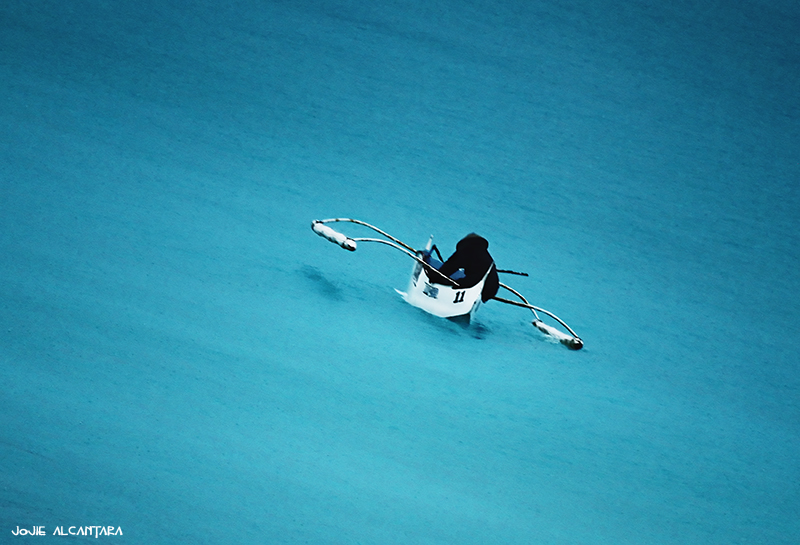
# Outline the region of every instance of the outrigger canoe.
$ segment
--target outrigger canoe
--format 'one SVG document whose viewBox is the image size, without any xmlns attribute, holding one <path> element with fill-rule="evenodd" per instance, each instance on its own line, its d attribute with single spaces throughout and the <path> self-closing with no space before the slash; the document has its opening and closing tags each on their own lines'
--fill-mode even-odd
<svg viewBox="0 0 800 545">
<path fill-rule="evenodd" d="M 438 260 L 433 255 L 435 248 L 432 235 L 423 250 L 417 250 L 405 243 L 374 226 L 362 221 L 348 218 L 334 218 L 322 220 L 313 220 L 311 227 L 315 233 L 349 251 L 356 251 L 359 242 L 371 242 L 387 245 L 406 254 L 415 261 L 408 287 L 405 292 L 396 289 L 406 302 L 435 316 L 468 324 L 483 302 L 482 296 L 486 282 L 492 267 L 486 272 L 478 283 L 470 287 L 460 286 L 458 272 L 448 276 L 439 271 L 442 264 L 441 255 Z M 532 324 L 543 333 L 555 339 L 572 350 L 580 350 L 583 346 L 583 342 L 565 322 L 549 311 L 529 303 L 526 298 L 514 289 L 501 282 L 498 286 L 513 294 L 519 301 L 493 295 L 491 299 L 502 303 L 529 309 L 534 317 Z M 385 238 L 365 237 L 350 237 L 333 229 L 327 224 L 340 222 L 356 224 L 373 230 Z M 565 331 L 547 324 L 541 320 L 539 313 L 546 315 L 558 323 Z M 496 269 L 498 273 L 503 273 L 527 276 L 525 273 Z"/>
</svg>

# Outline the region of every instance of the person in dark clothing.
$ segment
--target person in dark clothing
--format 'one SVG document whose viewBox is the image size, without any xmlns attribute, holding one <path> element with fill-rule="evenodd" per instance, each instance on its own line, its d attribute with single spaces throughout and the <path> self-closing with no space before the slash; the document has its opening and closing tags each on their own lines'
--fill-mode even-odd
<svg viewBox="0 0 800 545">
<path fill-rule="evenodd" d="M 454 278 L 461 288 L 468 288 L 477 285 L 489 271 L 487 278 L 482 291 L 482 301 L 485 302 L 495 296 L 499 288 L 499 279 L 494 262 L 488 251 L 488 240 L 474 233 L 470 233 L 457 243 L 456 250 L 442 265 L 439 269 L 440 272 L 449 277 L 460 269 L 464 269 L 464 276 L 460 278 Z M 445 283 L 442 281 L 437 281 L 434 277 L 432 281 L 438 283 Z"/>
</svg>

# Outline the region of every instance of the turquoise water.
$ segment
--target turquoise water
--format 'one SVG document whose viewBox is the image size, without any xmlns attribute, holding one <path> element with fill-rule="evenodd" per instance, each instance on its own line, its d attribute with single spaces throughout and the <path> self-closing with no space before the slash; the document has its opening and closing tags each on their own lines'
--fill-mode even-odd
<svg viewBox="0 0 800 545">
<path fill-rule="evenodd" d="M 714 5 L 635 3 L 344 2 L 128 3 L 34 1 L 0 8 L 0 339 L 0 533 L 13 544 L 16 529 L 44 526 L 50 541 L 57 527 L 100 525 L 122 528 L 123 536 L 98 538 L 129 543 L 294 543 L 791 544 L 800 533 L 800 376 L 795 349 L 800 333 L 798 225 L 800 217 L 798 9 L 793 3 Z M 532 274 L 503 280 L 571 323 L 587 344 L 579 353 L 550 342 L 530 325 L 530 312 L 489 302 L 468 330 L 406 306 L 393 289 L 405 289 L 413 263 L 388 247 L 363 245 L 351 254 L 313 235 L 310 220 L 341 216 L 365 220 L 418 247 L 432 234 L 444 253 L 471 230 L 484 235 L 499 266 Z"/>
</svg>

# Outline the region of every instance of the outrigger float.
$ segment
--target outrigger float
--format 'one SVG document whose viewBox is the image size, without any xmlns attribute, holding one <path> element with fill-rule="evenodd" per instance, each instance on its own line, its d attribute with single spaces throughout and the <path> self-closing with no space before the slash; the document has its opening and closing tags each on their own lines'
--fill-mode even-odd
<svg viewBox="0 0 800 545">
<path fill-rule="evenodd" d="M 417 250 L 405 243 L 374 226 L 362 221 L 346 218 L 333 218 L 313 221 L 311 227 L 315 233 L 349 251 L 355 251 L 359 242 L 370 242 L 384 244 L 405 253 L 415 261 L 407 291 L 403 292 L 396 290 L 406 302 L 435 316 L 468 323 L 483 302 L 482 295 L 483 289 L 492 266 L 478 283 L 471 287 L 463 287 L 458 284 L 458 272 L 449 277 L 438 270 L 443 261 L 433 241 L 432 234 L 423 250 Z M 519 301 L 508 299 L 494 295 L 491 299 L 506 304 L 529 309 L 534 317 L 532 324 L 539 330 L 572 350 L 580 350 L 583 346 L 583 342 L 567 324 L 550 311 L 533 305 L 519 292 L 499 281 L 499 286 L 517 297 Z M 340 222 L 352 223 L 366 227 L 386 238 L 364 237 L 349 237 L 331 228 L 327 224 Z M 566 332 L 545 323 L 539 318 L 539 313 L 547 315 L 563 327 Z M 496 269 L 500 273 L 528 276 L 527 273 Z M 435 250 L 438 260 L 432 255 Z"/>
</svg>

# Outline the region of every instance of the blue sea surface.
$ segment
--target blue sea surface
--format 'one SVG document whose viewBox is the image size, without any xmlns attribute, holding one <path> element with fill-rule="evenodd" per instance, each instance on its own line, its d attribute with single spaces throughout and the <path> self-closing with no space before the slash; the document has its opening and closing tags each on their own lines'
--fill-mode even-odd
<svg viewBox="0 0 800 545">
<path fill-rule="evenodd" d="M 0 4 L 0 514 L 0 543 L 26 542 L 18 530 L 44 526 L 49 543 L 60 527 L 112 526 L 123 534 L 97 538 L 120 543 L 629 544 L 796 544 L 800 533 L 800 296 L 800 54 L 800 9 L 796 2 L 633 2 L 350 0 L 131 2 L 33 0 Z M 386 246 L 363 243 L 351 254 L 318 237 L 310 229 L 311 219 L 351 217 L 372 223 L 417 248 L 433 238 L 445 255 L 469 231 L 483 235 L 499 267 L 531 273 L 502 280 L 567 321 L 586 342 L 583 351 L 569 351 L 532 328 L 530 311 L 489 301 L 468 328 L 425 314 L 401 300 L 414 262 Z M 364 227 L 338 224 L 349 236 L 372 236 Z"/>
</svg>

